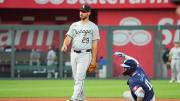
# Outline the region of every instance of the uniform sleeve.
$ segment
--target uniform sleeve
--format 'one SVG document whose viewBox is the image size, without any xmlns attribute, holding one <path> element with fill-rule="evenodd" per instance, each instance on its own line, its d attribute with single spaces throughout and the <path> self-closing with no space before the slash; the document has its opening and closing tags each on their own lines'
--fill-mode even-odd
<svg viewBox="0 0 180 101">
<path fill-rule="evenodd" d="M 169 53 L 169 55 L 172 55 L 173 53 L 173 48 L 172 48 Z"/>
<path fill-rule="evenodd" d="M 93 30 L 93 36 L 92 40 L 100 40 L 99 31 L 98 27 L 96 25 L 95 28 Z"/>
<path fill-rule="evenodd" d="M 131 80 L 129 80 L 129 86 L 132 92 L 135 92 L 140 86 L 138 83 Z"/>
<path fill-rule="evenodd" d="M 69 29 L 67 33 L 66 34 L 66 35 L 71 37 L 72 38 L 73 38 L 74 32 L 73 28 L 73 24 L 72 24 Z"/>
<path fill-rule="evenodd" d="M 131 92 L 133 92 L 135 96 L 136 95 L 138 97 L 142 97 L 143 98 L 144 97 L 144 93 L 141 93 L 140 90 L 144 90 L 143 89 L 140 84 L 136 83 L 132 84 L 134 85 L 130 85 Z"/>
</svg>

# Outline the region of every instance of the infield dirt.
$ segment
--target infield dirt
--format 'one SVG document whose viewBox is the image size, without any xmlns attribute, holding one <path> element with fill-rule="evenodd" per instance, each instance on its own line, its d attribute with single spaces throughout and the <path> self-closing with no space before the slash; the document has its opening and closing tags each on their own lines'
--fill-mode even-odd
<svg viewBox="0 0 180 101">
<path fill-rule="evenodd" d="M 69 98 L 0 98 L 0 101 L 65 101 Z M 86 101 L 127 101 L 127 100 L 120 98 L 87 98 Z M 156 99 L 156 101 L 180 101 L 180 99 Z"/>
</svg>

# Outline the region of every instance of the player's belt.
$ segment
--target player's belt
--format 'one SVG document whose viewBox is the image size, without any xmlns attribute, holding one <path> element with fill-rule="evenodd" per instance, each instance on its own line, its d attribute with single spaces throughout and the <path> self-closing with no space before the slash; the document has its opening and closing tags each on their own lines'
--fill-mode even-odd
<svg viewBox="0 0 180 101">
<path fill-rule="evenodd" d="M 87 52 L 91 52 L 91 49 L 86 49 L 88 50 L 73 50 L 74 52 L 79 53 Z"/>
</svg>

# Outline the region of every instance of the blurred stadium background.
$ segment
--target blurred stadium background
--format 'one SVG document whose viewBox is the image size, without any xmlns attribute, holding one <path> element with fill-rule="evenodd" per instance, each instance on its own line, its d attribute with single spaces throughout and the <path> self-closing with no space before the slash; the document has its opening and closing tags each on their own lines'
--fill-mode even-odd
<svg viewBox="0 0 180 101">
<path fill-rule="evenodd" d="M 164 45 L 169 49 L 173 47 L 173 41 L 180 41 L 180 18 L 175 14 L 176 5 L 171 4 L 170 0 L 12 0 L 0 0 L 0 79 L 11 79 L 9 80 L 0 80 L 0 85 L 8 85 L 12 79 L 47 79 L 48 82 L 52 82 L 50 79 L 58 79 L 53 81 L 54 82 L 61 82 L 57 80 L 67 81 L 63 79 L 72 79 L 72 74 L 69 55 L 70 53 L 70 47 L 66 53 L 59 52 L 59 50 L 62 45 L 63 40 L 70 24 L 79 20 L 79 7 L 85 3 L 90 5 L 93 10 L 90 19 L 99 26 L 101 39 L 98 45 L 98 62 L 102 56 L 105 60 L 102 65 L 98 66 L 97 71 L 93 74 L 86 76 L 90 79 L 104 79 L 99 81 L 102 81 L 108 79 L 124 79 L 121 75 L 122 70 L 119 65 L 122 61 L 117 57 L 113 57 L 113 52 L 118 51 L 124 52 L 140 61 L 143 68 L 150 78 L 155 79 L 153 82 L 160 82 L 160 85 L 167 84 L 166 86 L 169 87 L 168 81 L 170 78 L 171 69 L 168 69 L 167 76 L 163 76 L 164 68 L 162 58 Z M 47 54 L 49 46 L 54 46 L 57 58 L 54 66 L 47 66 Z M 36 49 L 40 55 L 40 65 L 29 65 L 31 49 Z M 54 78 L 47 78 L 47 70 L 54 69 L 58 75 Z M 59 95 L 49 96 L 39 95 L 30 97 L 67 97 L 72 94 L 67 93 L 67 95 L 57 96 Z M 14 95 L 9 93 L 3 96 L 4 88 L 0 95 L 2 97 L 7 97 L 8 94 L 13 95 L 9 97 L 20 97 L 22 96 L 12 96 Z M 103 96 L 106 97 L 122 97 L 122 92 L 117 96 Z M 158 98 L 168 98 L 168 94 L 167 92 L 167 97 L 162 95 Z M 88 97 L 104 97 L 102 96 L 94 96 L 90 94 Z M 176 97 L 172 97 L 173 95 L 169 98 L 178 98 L 180 95 L 176 95 Z M 180 87 L 177 83 L 175 87 Z M 180 94 L 177 90 L 175 94 Z M 165 91 L 162 87 L 159 89 Z M 122 87 L 125 91 L 127 88 Z M 22 97 L 29 97 L 26 95 Z M 126 85 L 124 82 L 122 85 Z M 120 87 L 115 89 L 121 89 Z"/>
</svg>

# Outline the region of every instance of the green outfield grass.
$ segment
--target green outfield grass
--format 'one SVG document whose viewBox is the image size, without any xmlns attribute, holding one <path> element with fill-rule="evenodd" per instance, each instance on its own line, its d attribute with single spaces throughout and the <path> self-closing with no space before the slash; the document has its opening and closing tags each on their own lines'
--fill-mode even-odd
<svg viewBox="0 0 180 101">
<path fill-rule="evenodd" d="M 74 82 L 72 81 L 74 80 L 0 80 L 0 97 L 69 97 L 72 95 Z M 126 83 L 126 80 L 85 80 L 85 91 L 86 97 L 116 97 L 121 98 L 124 91 L 129 90 L 129 89 Z M 180 98 L 180 84 L 178 83 L 176 83 L 170 84 L 168 80 L 151 80 L 152 84 L 154 88 L 156 98 Z"/>
</svg>

